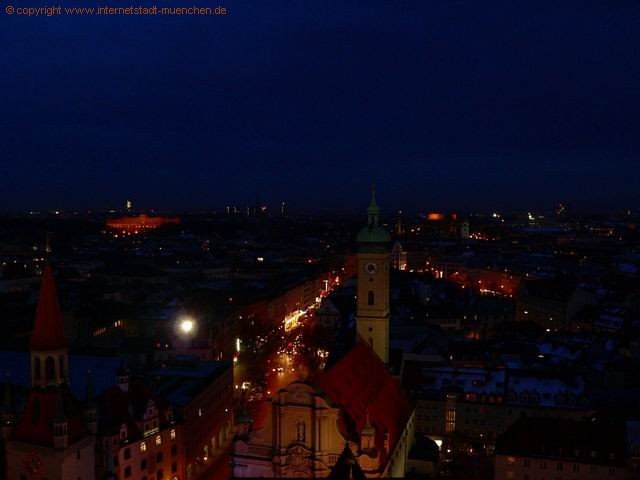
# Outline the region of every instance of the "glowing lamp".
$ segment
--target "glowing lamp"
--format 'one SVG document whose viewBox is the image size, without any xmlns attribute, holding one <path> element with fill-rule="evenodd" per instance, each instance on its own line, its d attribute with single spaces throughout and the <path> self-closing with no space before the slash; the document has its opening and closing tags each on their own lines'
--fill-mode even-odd
<svg viewBox="0 0 640 480">
<path fill-rule="evenodd" d="M 195 324 L 193 320 L 189 318 L 185 318 L 180 321 L 179 327 L 182 333 L 189 334 L 194 330 Z"/>
</svg>

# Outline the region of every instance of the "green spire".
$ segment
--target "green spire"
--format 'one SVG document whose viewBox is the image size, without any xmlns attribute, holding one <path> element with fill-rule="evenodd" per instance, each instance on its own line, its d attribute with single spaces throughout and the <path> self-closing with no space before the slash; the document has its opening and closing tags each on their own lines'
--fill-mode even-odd
<svg viewBox="0 0 640 480">
<path fill-rule="evenodd" d="M 368 214 L 369 220 L 368 222 L 369 226 L 374 225 L 378 225 L 380 210 L 379 206 L 377 204 L 375 194 L 375 184 L 372 184 L 371 193 L 371 201 L 369 206 L 367 210 Z"/>
</svg>

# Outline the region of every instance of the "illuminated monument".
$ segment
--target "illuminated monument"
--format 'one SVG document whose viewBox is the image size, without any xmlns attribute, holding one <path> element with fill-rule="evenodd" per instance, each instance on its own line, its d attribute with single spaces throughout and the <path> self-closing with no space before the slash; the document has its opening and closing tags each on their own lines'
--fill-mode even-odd
<svg viewBox="0 0 640 480">
<path fill-rule="evenodd" d="M 168 224 L 179 224 L 180 222 L 179 218 L 175 217 L 151 217 L 144 214 L 136 216 L 130 216 L 107 219 L 106 225 L 107 229 L 125 234 L 137 234 L 156 229 Z"/>
<path fill-rule="evenodd" d="M 232 458 L 234 477 L 370 478 L 391 477 L 404 477 L 408 455 L 414 440 L 415 420 L 413 407 L 395 378 L 390 375 L 386 365 L 389 347 L 389 233 L 379 222 L 380 211 L 373 193 L 368 212 L 368 222 L 358 235 L 358 297 L 357 330 L 355 345 L 335 361 L 313 382 L 295 381 L 267 401 L 270 411 L 263 426 L 250 430 L 250 418 L 243 421 L 233 447 Z"/>
</svg>

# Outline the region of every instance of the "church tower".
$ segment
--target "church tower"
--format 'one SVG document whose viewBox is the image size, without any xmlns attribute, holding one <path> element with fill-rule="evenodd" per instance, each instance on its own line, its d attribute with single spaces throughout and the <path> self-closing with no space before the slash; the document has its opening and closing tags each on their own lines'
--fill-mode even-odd
<svg viewBox="0 0 640 480">
<path fill-rule="evenodd" d="M 45 387 L 66 384 L 68 377 L 68 349 L 67 342 L 64 336 L 62 317 L 58 302 L 54 277 L 51 266 L 47 265 L 43 271 L 41 287 L 39 296 L 33 333 L 30 342 L 32 387 Z"/>
<path fill-rule="evenodd" d="M 368 210 L 368 224 L 360 230 L 357 236 L 358 249 L 357 258 L 358 273 L 357 300 L 357 332 L 363 341 L 368 344 L 386 364 L 389 359 L 389 319 L 390 315 L 389 300 L 389 285 L 390 257 L 389 244 L 391 239 L 389 231 L 379 223 L 380 209 L 376 203 L 375 192 L 373 187 L 371 200 Z"/>
<path fill-rule="evenodd" d="M 76 479 L 89 480 L 95 478 L 95 438 L 87 428 L 88 420 L 92 420 L 89 400 L 85 419 L 79 400 L 74 398 L 69 388 L 68 371 L 68 345 L 64 335 L 62 317 L 57 297 L 55 281 L 51 267 L 47 265 L 43 271 L 34 327 L 30 341 L 32 387 L 29 392 L 23 413 L 12 427 L 10 437 L 6 444 L 7 470 L 5 479 L 10 480 L 37 479 L 59 480 Z"/>
</svg>

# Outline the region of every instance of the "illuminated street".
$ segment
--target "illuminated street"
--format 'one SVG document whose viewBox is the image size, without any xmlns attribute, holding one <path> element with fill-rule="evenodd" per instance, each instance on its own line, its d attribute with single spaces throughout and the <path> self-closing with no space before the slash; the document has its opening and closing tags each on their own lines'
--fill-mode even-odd
<svg viewBox="0 0 640 480">
<path fill-rule="evenodd" d="M 310 327 L 313 311 L 300 315 L 295 326 L 286 331 L 282 328 L 272 334 L 270 341 L 264 344 L 264 351 L 259 355 L 253 355 L 248 352 L 242 352 L 239 357 L 234 369 L 234 382 L 238 393 L 236 397 L 240 403 L 244 395 L 249 412 L 254 420 L 254 428 L 262 426 L 267 412 L 266 400 L 295 380 L 303 379 L 309 374 L 309 370 L 301 352 L 303 332 Z"/>
</svg>

